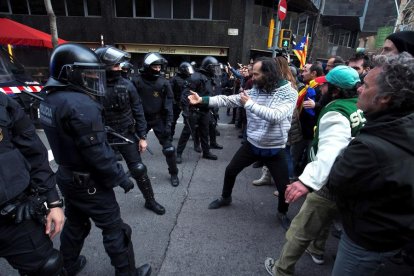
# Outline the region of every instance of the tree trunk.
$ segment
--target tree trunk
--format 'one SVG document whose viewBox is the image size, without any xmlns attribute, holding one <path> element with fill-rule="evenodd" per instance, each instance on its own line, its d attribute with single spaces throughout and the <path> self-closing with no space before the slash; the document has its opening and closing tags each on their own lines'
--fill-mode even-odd
<svg viewBox="0 0 414 276">
<path fill-rule="evenodd" d="M 53 48 L 55 48 L 57 45 L 58 47 L 58 34 L 57 30 L 56 17 L 53 10 L 51 2 L 51 0 L 44 0 L 45 5 L 47 13 L 49 17 L 50 25 L 51 36 Z"/>
</svg>

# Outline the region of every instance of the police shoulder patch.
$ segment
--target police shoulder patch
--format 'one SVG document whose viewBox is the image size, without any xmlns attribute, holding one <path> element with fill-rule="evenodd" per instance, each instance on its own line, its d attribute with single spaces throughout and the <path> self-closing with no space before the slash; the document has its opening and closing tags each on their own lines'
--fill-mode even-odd
<svg viewBox="0 0 414 276">
<path fill-rule="evenodd" d="M 39 107 L 40 119 L 41 123 L 46 126 L 53 127 L 55 127 L 55 119 L 54 121 L 55 113 L 55 107 L 48 104 L 44 102 L 42 102 Z"/>
</svg>

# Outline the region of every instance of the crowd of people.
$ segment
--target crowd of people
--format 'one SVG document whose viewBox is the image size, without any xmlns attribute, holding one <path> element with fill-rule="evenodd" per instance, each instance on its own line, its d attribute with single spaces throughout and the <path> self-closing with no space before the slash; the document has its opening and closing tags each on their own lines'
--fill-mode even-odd
<svg viewBox="0 0 414 276">
<path fill-rule="evenodd" d="M 136 266 L 130 226 L 123 221 L 113 188 L 119 186 L 127 193 L 137 185 L 145 200 L 144 207 L 161 216 L 167 211 L 155 198 L 150 179 L 140 154 L 148 149 L 147 133 L 152 129 L 160 144 L 167 164 L 171 185 L 176 188 L 180 183 L 177 164 L 184 162 L 183 153 L 191 137 L 194 144 L 193 149 L 206 159 L 215 161 L 218 157 L 211 150 L 224 149 L 216 140 L 220 133 L 217 128 L 219 107 L 226 107 L 231 120 L 240 130 L 241 144 L 225 170 L 221 195 L 208 205 L 208 209 L 218 209 L 232 204 L 232 192 L 239 173 L 248 166 L 262 167 L 262 176 L 252 183 L 257 186 L 274 183 L 277 189 L 279 222 L 286 231 L 286 241 L 277 258 L 265 258 L 265 270 L 271 275 L 294 275 L 296 263 L 306 251 L 316 264 L 323 264 L 325 244 L 334 223 L 340 240 L 332 275 L 377 275 L 390 258 L 398 257 L 414 267 L 414 153 L 412 143 L 414 136 L 414 32 L 393 33 L 385 40 L 382 52 L 373 58 L 360 52 L 347 59 L 336 56 L 329 59 L 326 65 L 319 62 L 308 63 L 300 70 L 290 64 L 290 58 L 286 51 L 279 52 L 275 58 L 261 57 L 246 65 L 238 64 L 238 68 L 221 64 L 212 56 L 205 57 L 199 66 L 186 61 L 180 64 L 176 76 L 168 80 L 161 75 L 168 61 L 158 53 L 148 52 L 138 75 L 131 75 L 130 54 L 111 46 L 100 47 L 94 51 L 81 45 L 69 43 L 58 46 L 53 52 L 50 61 L 50 77 L 44 87 L 47 94 L 40 106 L 40 118 L 58 167 L 55 175 L 49 167 L 46 149 L 36 134 L 33 126 L 14 101 L 0 93 L 0 158 L 6 163 L 12 163 L 17 170 L 1 170 L 0 205 L 0 253 L 21 275 L 77 275 L 88 261 L 80 252 L 91 229 L 91 220 L 102 230 L 103 244 L 117 275 L 151 275 L 151 265 Z M 288 215 L 289 204 L 304 197 L 303 206 L 291 221 Z M 181 113 L 185 125 L 179 137 L 175 125 Z M 60 232 L 60 250 L 54 249 L 51 239 Z M 27 236 L 35 237 L 36 244 L 21 242 Z M 129 174 L 120 166 L 119 158 L 125 160 Z M 177 147 L 173 146 L 174 136 L 178 137 Z M 64 199 L 59 198 L 56 183 Z"/>
</svg>

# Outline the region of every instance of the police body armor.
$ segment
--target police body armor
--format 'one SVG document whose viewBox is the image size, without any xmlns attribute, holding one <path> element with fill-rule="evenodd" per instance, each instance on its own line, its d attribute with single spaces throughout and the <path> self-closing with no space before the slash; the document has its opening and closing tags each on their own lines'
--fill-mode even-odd
<svg viewBox="0 0 414 276">
<path fill-rule="evenodd" d="M 139 95 L 142 99 L 144 112 L 146 116 L 151 115 L 159 114 L 164 108 L 164 103 L 166 96 L 167 90 L 166 85 L 168 85 L 168 81 L 166 79 L 159 77 L 154 80 L 149 80 L 145 79 L 141 74 L 136 80 L 135 84 Z"/>
<path fill-rule="evenodd" d="M 183 77 L 182 75 L 178 74 L 172 79 L 171 87 L 172 86 L 174 97 L 174 104 L 180 104 L 182 92 L 183 91 L 189 77 Z"/>
<path fill-rule="evenodd" d="M 130 127 L 134 124 L 134 120 L 132 112 L 129 93 L 128 88 L 128 84 L 124 79 L 120 79 L 113 83 L 108 83 L 106 95 L 103 103 L 105 111 L 105 118 L 106 124 L 115 129 L 122 131 Z"/>
<path fill-rule="evenodd" d="M 30 166 L 28 162 L 20 152 L 13 144 L 11 141 L 11 132 L 9 128 L 12 122 L 9 114 L 7 111 L 7 96 L 2 96 L 0 99 L 0 160 L 1 164 L 12 164 L 13 169 L 8 169 L 4 168 L 0 170 L 0 206 L 20 195 L 30 184 Z"/>
<path fill-rule="evenodd" d="M 56 118 L 56 106 L 64 106 L 58 103 L 64 102 L 65 111 L 58 112 L 63 115 L 68 110 L 72 110 L 72 108 L 81 105 L 90 105 L 89 110 L 94 110 L 98 109 L 102 110 L 102 106 L 91 99 L 88 95 L 81 92 L 69 91 L 57 91 L 47 94 L 48 102 L 42 101 L 39 108 L 40 114 L 40 120 L 47 136 L 57 164 L 61 166 L 66 167 L 72 170 L 87 171 L 89 168 L 84 167 L 86 163 L 81 154 L 72 136 L 81 136 L 81 133 L 75 133 L 75 131 L 79 132 L 80 130 L 71 129 L 67 126 L 63 124 L 61 126 L 60 121 L 65 122 L 60 118 Z M 82 114 L 83 115 L 80 119 L 88 120 L 92 117 L 87 114 Z M 105 135 L 103 131 L 104 130 L 96 129 L 98 135 Z M 97 126 L 100 125 L 91 121 L 92 129 Z M 105 140 L 105 137 L 99 137 L 93 140 Z M 90 132 L 90 130 L 85 130 L 86 132 Z"/>
<path fill-rule="evenodd" d="M 196 72 L 191 76 L 190 83 L 191 81 L 190 88 L 198 93 L 200 97 L 209 96 L 210 96 L 214 95 L 214 91 L 212 82 L 208 77 L 201 73 L 197 72 Z M 201 111 L 205 112 L 209 112 L 209 107 L 204 105 L 197 105 L 196 108 Z M 189 110 L 193 109 L 192 105 Z"/>
</svg>

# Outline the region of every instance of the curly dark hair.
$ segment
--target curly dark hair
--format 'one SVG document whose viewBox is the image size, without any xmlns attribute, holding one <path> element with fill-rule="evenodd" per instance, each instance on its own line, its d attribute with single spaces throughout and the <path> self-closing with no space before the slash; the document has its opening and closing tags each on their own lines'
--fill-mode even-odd
<svg viewBox="0 0 414 276">
<path fill-rule="evenodd" d="M 282 74 L 279 67 L 274 59 L 269 57 L 258 57 L 254 62 L 255 65 L 257 62 L 261 62 L 261 72 L 263 73 L 264 81 L 265 81 L 264 90 L 270 93 L 271 92 L 276 88 L 278 84 L 283 78 Z"/>
<path fill-rule="evenodd" d="M 382 69 L 381 73 L 378 75 L 376 80 L 379 90 L 376 97 L 381 97 L 390 96 L 389 109 L 397 109 L 403 111 L 407 111 L 414 110 L 414 60 L 413 56 L 406 52 L 390 56 L 381 55 L 374 57 L 374 66 Z"/>
</svg>

